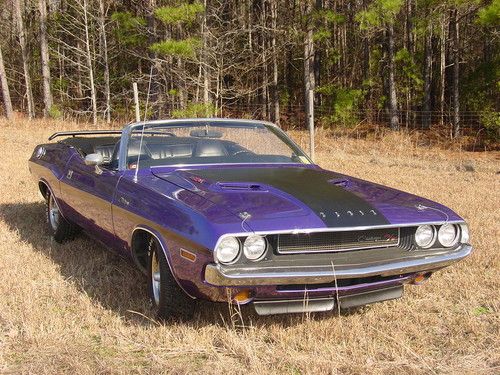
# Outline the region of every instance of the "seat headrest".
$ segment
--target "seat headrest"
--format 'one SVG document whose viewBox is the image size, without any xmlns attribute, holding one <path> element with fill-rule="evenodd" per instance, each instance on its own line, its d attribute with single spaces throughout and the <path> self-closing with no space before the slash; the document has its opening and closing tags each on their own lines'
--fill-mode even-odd
<svg viewBox="0 0 500 375">
<path fill-rule="evenodd" d="M 228 154 L 226 149 L 223 144 L 219 141 L 215 140 L 204 140 L 198 142 L 196 147 L 195 154 L 196 157 L 208 157 L 227 156 Z"/>
</svg>

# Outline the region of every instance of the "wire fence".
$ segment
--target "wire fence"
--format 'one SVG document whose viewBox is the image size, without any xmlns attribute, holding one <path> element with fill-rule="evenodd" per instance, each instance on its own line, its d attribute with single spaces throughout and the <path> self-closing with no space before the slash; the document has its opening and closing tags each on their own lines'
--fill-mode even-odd
<svg viewBox="0 0 500 375">
<path fill-rule="evenodd" d="M 327 127 L 342 127 L 347 128 L 362 124 L 385 126 L 390 126 L 390 115 L 386 109 L 355 109 L 337 112 L 316 106 L 314 115 L 316 124 Z M 438 126 L 449 126 L 453 123 L 454 111 L 449 111 L 398 110 L 396 113 L 398 117 L 400 127 L 411 129 L 427 129 Z M 255 119 L 268 120 L 273 120 L 273 111 L 270 106 L 262 105 L 242 105 L 228 105 L 219 109 L 218 115 L 222 117 L 250 117 Z M 459 111 L 459 124 L 462 129 L 479 130 L 485 126 L 485 122 L 496 118 L 497 124 L 500 119 L 500 112 Z M 280 122 L 284 128 L 305 128 L 307 123 L 303 106 L 293 106 L 281 106 L 280 111 Z"/>
</svg>

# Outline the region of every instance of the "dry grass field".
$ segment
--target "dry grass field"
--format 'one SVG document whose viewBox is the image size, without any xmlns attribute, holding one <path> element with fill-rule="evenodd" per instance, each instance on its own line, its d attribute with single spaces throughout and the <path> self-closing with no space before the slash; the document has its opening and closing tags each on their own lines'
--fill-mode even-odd
<svg viewBox="0 0 500 375">
<path fill-rule="evenodd" d="M 203 303 L 193 322 L 162 325 L 153 320 L 146 301 L 145 279 L 125 262 L 85 236 L 65 245 L 53 243 L 45 231 L 44 204 L 27 170 L 27 161 L 35 145 L 44 141 L 52 131 L 75 128 L 76 124 L 17 121 L 14 125 L 0 121 L 0 145 L 2 160 L 0 169 L 0 373 L 71 374 L 117 373 L 302 374 L 500 374 L 500 153 L 476 153 L 416 147 L 417 140 L 411 135 L 388 133 L 376 141 L 343 137 L 329 137 L 326 132 L 319 132 L 317 160 L 324 167 L 412 192 L 438 201 L 454 209 L 469 222 L 475 252 L 466 261 L 437 273 L 425 285 L 407 287 L 404 299 L 368 306 L 350 313 L 263 317 L 258 317 L 249 308 L 242 309 L 242 317 L 231 315 L 228 306 Z M 300 143 L 305 144 L 306 133 L 291 132 Z"/>
</svg>

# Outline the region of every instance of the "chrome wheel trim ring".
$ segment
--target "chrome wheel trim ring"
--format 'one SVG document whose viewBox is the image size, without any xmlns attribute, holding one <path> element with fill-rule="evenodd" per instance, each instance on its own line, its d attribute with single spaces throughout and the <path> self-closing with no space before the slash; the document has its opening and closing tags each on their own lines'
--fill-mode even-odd
<svg viewBox="0 0 500 375">
<path fill-rule="evenodd" d="M 159 305 L 160 299 L 160 289 L 161 281 L 160 266 L 158 257 L 156 253 L 156 251 L 152 251 L 151 270 L 152 289 L 154 301 L 157 306 Z"/>
<path fill-rule="evenodd" d="M 58 228 L 60 220 L 60 213 L 57 204 L 52 196 L 53 195 L 50 195 L 49 200 L 49 222 L 53 230 L 56 231 Z"/>
</svg>

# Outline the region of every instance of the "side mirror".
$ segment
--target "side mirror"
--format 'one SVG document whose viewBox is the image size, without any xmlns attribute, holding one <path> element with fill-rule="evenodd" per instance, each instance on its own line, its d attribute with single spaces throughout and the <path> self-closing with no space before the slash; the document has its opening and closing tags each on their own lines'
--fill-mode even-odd
<svg viewBox="0 0 500 375">
<path fill-rule="evenodd" d="M 84 160 L 85 164 L 89 166 L 98 166 L 102 164 L 103 164 L 104 160 L 102 155 L 97 153 L 93 153 L 93 154 L 87 154 Z"/>
</svg>

